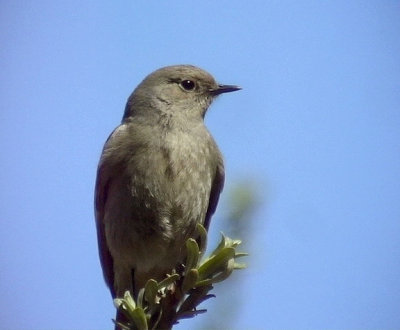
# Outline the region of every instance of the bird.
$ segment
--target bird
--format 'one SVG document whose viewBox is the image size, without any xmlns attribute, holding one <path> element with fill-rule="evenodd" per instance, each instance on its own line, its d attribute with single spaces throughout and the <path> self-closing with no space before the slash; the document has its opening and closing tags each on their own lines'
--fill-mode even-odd
<svg viewBox="0 0 400 330">
<path fill-rule="evenodd" d="M 216 143 L 204 123 L 204 117 L 210 105 L 218 95 L 239 90 L 239 86 L 218 84 L 211 74 L 193 65 L 174 65 L 161 68 L 150 74 L 137 86 L 128 99 L 121 123 L 110 135 L 104 145 L 98 166 L 95 187 L 95 214 L 99 254 L 104 278 L 113 298 L 122 297 L 127 290 L 136 295 L 149 279 L 161 280 L 185 259 L 185 240 L 196 235 L 196 226 L 198 222 L 208 230 L 211 218 L 216 210 L 220 194 L 223 188 L 225 175 L 223 157 Z"/>
</svg>

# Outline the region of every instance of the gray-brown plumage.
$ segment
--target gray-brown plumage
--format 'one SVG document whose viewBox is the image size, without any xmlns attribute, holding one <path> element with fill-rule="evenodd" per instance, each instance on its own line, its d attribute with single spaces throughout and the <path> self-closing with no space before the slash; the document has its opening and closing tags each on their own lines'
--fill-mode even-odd
<svg viewBox="0 0 400 330">
<path fill-rule="evenodd" d="M 136 294 L 149 278 L 161 279 L 183 260 L 186 240 L 194 234 L 196 223 L 201 222 L 208 229 L 210 219 L 216 208 L 224 180 L 224 170 L 222 156 L 215 142 L 205 126 L 203 120 L 207 109 L 217 95 L 222 93 L 236 91 L 239 87 L 227 85 L 218 85 L 210 74 L 193 66 L 181 65 L 166 67 L 158 70 L 146 77 L 129 97 L 121 125 L 114 130 L 105 144 L 98 167 L 95 196 L 95 205 L 99 252 L 104 276 L 113 297 L 121 297 L 127 289 Z"/>
</svg>

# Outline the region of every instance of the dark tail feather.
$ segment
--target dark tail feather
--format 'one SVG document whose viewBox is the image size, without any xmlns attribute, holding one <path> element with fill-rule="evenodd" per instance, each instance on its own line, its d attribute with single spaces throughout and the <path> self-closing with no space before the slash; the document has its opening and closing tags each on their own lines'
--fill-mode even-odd
<svg viewBox="0 0 400 330">
<path fill-rule="evenodd" d="M 122 312 L 118 310 L 116 314 L 116 319 L 115 328 L 113 329 L 117 330 L 121 330 L 122 329 L 118 324 L 118 323 L 127 324 L 128 320 L 124 314 Z"/>
</svg>

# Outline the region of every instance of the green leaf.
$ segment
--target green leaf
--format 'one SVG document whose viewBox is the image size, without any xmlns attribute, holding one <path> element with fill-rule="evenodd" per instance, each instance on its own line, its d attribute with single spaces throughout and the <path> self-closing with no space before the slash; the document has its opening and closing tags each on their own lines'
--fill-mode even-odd
<svg viewBox="0 0 400 330">
<path fill-rule="evenodd" d="M 218 273 L 216 273 L 216 275 L 211 278 L 210 278 L 197 282 L 196 287 L 200 287 L 202 286 L 209 285 L 220 282 L 224 280 L 229 277 L 235 268 L 234 264 L 235 266 L 234 259 L 229 259 L 225 266 L 225 269 Z"/>
<path fill-rule="evenodd" d="M 148 330 L 148 328 L 147 319 L 143 309 L 141 308 L 136 308 L 131 315 L 131 317 L 135 324 L 138 330 Z"/>
<path fill-rule="evenodd" d="M 186 241 L 187 254 L 186 263 L 185 267 L 187 271 L 189 271 L 197 266 L 199 257 L 199 247 L 197 243 L 194 239 L 190 238 Z"/>
<path fill-rule="evenodd" d="M 126 303 L 130 306 L 132 306 L 132 308 L 135 308 L 136 306 L 136 304 L 132 296 L 131 295 L 130 291 L 126 290 L 128 291 L 125 291 L 124 295 L 124 299 Z"/>
<path fill-rule="evenodd" d="M 226 239 L 225 235 L 221 232 L 221 240 L 216 249 L 214 249 L 214 250 L 211 254 L 211 256 L 217 254 L 218 254 L 219 251 L 226 247 Z"/>
<path fill-rule="evenodd" d="M 145 299 L 149 304 L 151 308 L 153 307 L 156 302 L 156 299 L 158 291 L 158 287 L 157 282 L 153 279 L 151 279 L 146 282 L 144 293 Z"/>
<path fill-rule="evenodd" d="M 228 247 L 220 250 L 218 253 L 207 260 L 200 266 L 198 270 L 199 272 L 199 277 L 201 280 L 206 279 L 211 275 L 221 270 L 221 268 L 224 268 L 229 259 L 233 258 L 235 253 L 235 249 L 230 247 Z"/>
<path fill-rule="evenodd" d="M 138 293 L 137 302 L 138 309 L 139 308 L 143 308 L 144 304 L 143 306 L 144 290 L 146 289 L 142 288 L 141 288 Z"/>
<path fill-rule="evenodd" d="M 147 321 L 146 316 L 144 310 L 140 307 L 136 307 L 137 305 L 131 295 L 129 291 L 124 292 L 124 298 L 118 298 L 114 299 L 114 303 L 120 311 L 121 310 L 126 316 L 126 317 L 134 322 L 138 330 L 148 330 Z"/>
<path fill-rule="evenodd" d="M 235 263 L 234 265 L 234 269 L 243 269 L 247 268 L 246 264 L 242 263 Z"/>
<path fill-rule="evenodd" d="M 170 275 L 166 278 L 158 283 L 158 290 L 160 290 L 169 286 L 177 281 L 180 277 L 178 274 L 174 274 Z"/>
<path fill-rule="evenodd" d="M 200 254 L 202 256 L 206 250 L 207 244 L 207 232 L 203 225 L 202 225 L 199 223 L 197 223 L 196 230 L 198 234 L 198 242 Z"/>
<path fill-rule="evenodd" d="M 195 287 L 199 277 L 199 274 L 197 269 L 190 269 L 186 274 L 183 280 L 182 286 L 182 290 L 184 294 L 185 293 L 191 289 Z"/>
</svg>

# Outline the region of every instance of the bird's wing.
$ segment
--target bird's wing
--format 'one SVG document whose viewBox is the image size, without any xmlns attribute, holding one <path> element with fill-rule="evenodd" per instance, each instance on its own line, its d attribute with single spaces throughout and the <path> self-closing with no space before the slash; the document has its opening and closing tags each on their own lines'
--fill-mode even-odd
<svg viewBox="0 0 400 330">
<path fill-rule="evenodd" d="M 221 159 L 217 167 L 216 173 L 212 184 L 211 190 L 208 207 L 205 218 L 204 225 L 205 229 L 208 231 L 209 226 L 211 218 L 215 211 L 218 203 L 220 194 L 222 191 L 224 184 L 224 180 L 225 176 L 223 164 L 222 159 Z"/>
<path fill-rule="evenodd" d="M 115 129 L 107 139 L 100 162 L 98 167 L 95 190 L 95 217 L 96 221 L 99 255 L 103 272 L 103 275 L 107 285 L 110 289 L 112 296 L 115 297 L 114 280 L 113 259 L 107 245 L 104 222 L 105 208 L 106 202 L 107 200 L 109 187 L 112 181 L 111 173 L 113 172 L 110 165 L 103 161 L 104 152 L 108 144 L 116 131 Z"/>
</svg>

